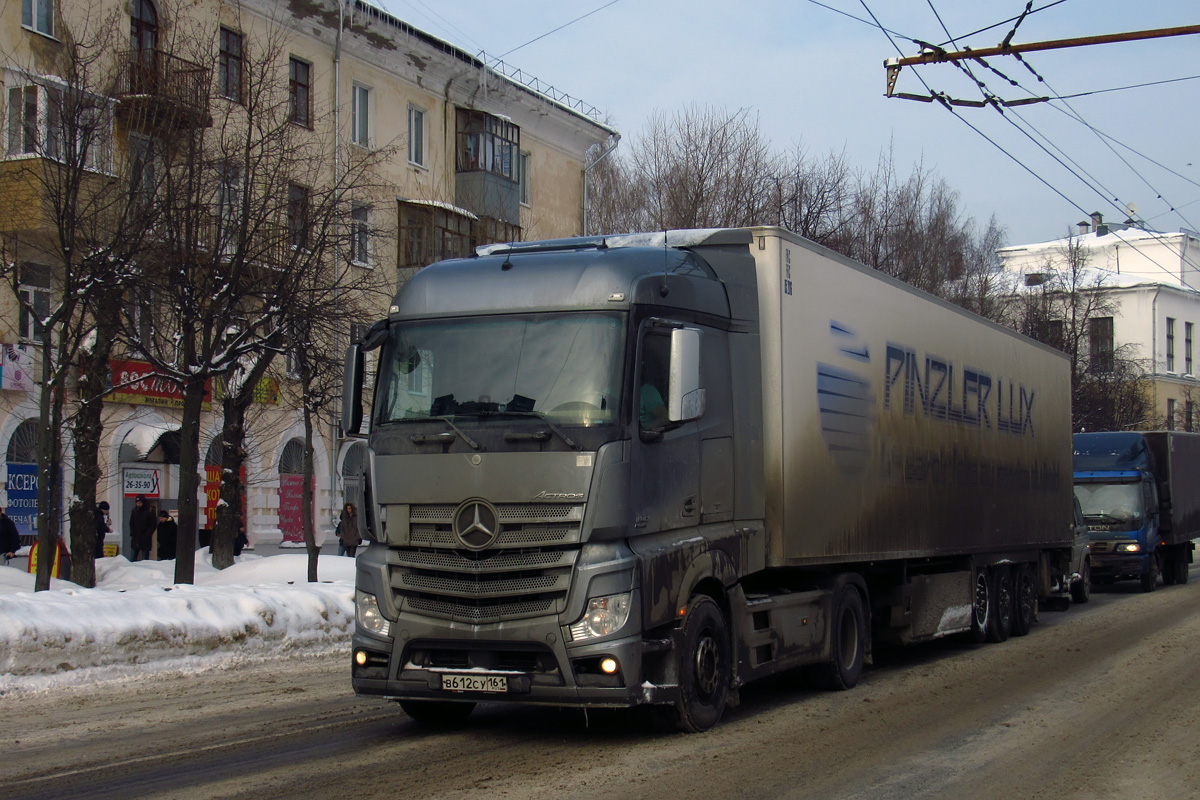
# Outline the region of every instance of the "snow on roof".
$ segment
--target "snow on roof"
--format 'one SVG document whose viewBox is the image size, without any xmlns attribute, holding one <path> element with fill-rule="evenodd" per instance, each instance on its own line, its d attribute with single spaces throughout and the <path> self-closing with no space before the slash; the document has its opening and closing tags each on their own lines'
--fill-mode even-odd
<svg viewBox="0 0 1200 800">
<path fill-rule="evenodd" d="M 478 220 L 477 215 L 470 211 L 456 206 L 447 202 L 435 200 L 425 200 L 406 198 L 398 195 L 398 200 L 402 202 L 439 208 L 468 218 L 472 220 Z"/>
</svg>

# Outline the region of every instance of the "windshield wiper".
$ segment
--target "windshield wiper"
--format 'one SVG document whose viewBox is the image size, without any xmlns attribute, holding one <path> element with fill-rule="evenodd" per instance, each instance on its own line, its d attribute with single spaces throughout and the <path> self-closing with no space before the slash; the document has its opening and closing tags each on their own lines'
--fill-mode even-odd
<svg viewBox="0 0 1200 800">
<path fill-rule="evenodd" d="M 1084 517 L 1085 521 L 1091 520 L 1099 522 L 1112 524 L 1126 522 L 1129 520 L 1120 518 L 1104 513 L 1099 513 L 1097 514 L 1085 514 Z"/>
<path fill-rule="evenodd" d="M 550 420 L 543 412 L 533 410 L 527 411 L 506 410 L 504 411 L 495 411 L 481 412 L 479 416 L 507 416 L 530 417 L 538 419 L 545 423 L 549 429 L 562 439 L 566 443 L 568 447 L 578 450 L 583 449 L 579 445 L 572 440 L 570 436 L 555 423 Z"/>
<path fill-rule="evenodd" d="M 392 421 L 405 423 L 410 422 L 422 422 L 430 420 L 436 420 L 444 423 L 467 444 L 474 450 L 480 450 L 482 446 L 454 424 L 454 423 L 448 416 L 428 416 L 426 417 L 407 417 L 398 419 Z M 412 437 L 413 441 L 418 443 L 422 443 L 431 439 L 419 434 Z"/>
</svg>

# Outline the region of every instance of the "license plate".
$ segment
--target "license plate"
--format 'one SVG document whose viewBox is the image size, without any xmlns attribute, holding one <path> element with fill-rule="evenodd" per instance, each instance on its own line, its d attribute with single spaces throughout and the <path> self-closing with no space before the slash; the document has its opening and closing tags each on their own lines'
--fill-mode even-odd
<svg viewBox="0 0 1200 800">
<path fill-rule="evenodd" d="M 454 691 L 508 692 L 508 676 L 484 675 L 442 674 L 442 690 Z"/>
</svg>

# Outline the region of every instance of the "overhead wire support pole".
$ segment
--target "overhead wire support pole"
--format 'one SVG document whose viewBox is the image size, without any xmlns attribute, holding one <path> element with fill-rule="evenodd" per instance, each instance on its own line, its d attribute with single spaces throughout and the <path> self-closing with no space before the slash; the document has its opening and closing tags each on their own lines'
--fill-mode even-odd
<svg viewBox="0 0 1200 800">
<path fill-rule="evenodd" d="M 945 63 L 963 60 L 970 60 L 999 55 L 1004 55 L 1101 44 L 1126 42 L 1169 37 L 1200 34 L 1200 24 L 1170 28 L 1082 37 L 1021 44 L 1008 44 L 987 48 L 949 52 L 928 46 L 920 55 L 884 60 L 887 73 L 887 96 L 892 97 L 901 67 L 934 63 Z"/>
</svg>

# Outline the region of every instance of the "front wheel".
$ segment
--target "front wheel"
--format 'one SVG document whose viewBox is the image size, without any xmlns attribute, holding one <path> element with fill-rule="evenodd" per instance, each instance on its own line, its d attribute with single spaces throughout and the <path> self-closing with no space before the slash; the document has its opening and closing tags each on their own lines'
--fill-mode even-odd
<svg viewBox="0 0 1200 800">
<path fill-rule="evenodd" d="M 1149 557 L 1149 564 L 1146 571 L 1141 574 L 1141 590 L 1145 593 L 1153 592 L 1157 587 L 1160 572 L 1159 565 L 1159 554 L 1156 552 Z"/>
<path fill-rule="evenodd" d="M 1070 588 L 1071 599 L 1076 603 L 1081 604 L 1089 603 L 1092 583 L 1091 575 L 1090 560 L 1085 558 L 1081 568 L 1081 575 L 1080 579 L 1072 584 Z"/>
<path fill-rule="evenodd" d="M 677 656 L 679 696 L 673 709 L 672 720 L 676 728 L 689 733 L 701 732 L 711 728 L 721 717 L 727 701 L 732 681 L 732 652 L 726 620 L 717 603 L 709 597 L 700 595 L 691 600 L 686 611 Z"/>
</svg>

